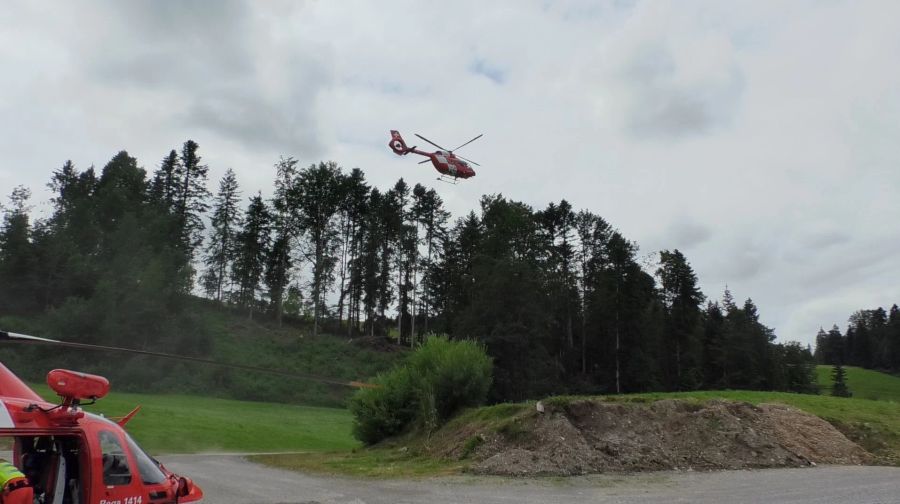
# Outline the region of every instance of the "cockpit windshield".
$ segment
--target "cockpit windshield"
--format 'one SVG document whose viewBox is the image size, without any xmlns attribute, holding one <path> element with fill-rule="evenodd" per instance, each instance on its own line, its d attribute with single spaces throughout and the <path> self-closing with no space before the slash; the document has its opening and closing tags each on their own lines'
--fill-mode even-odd
<svg viewBox="0 0 900 504">
<path fill-rule="evenodd" d="M 125 436 L 130 449 L 137 463 L 142 482 L 145 484 L 158 484 L 163 482 L 167 479 L 159 467 L 159 463 L 149 455 L 126 433 Z"/>
</svg>

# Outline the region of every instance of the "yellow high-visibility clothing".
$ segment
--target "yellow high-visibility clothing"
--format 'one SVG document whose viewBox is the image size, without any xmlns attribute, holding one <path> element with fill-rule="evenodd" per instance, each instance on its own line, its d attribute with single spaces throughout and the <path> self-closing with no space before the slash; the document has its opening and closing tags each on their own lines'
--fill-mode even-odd
<svg viewBox="0 0 900 504">
<path fill-rule="evenodd" d="M 0 459 L 0 489 L 3 489 L 9 481 L 19 478 L 25 478 L 25 475 L 14 465 L 4 460 Z"/>
</svg>

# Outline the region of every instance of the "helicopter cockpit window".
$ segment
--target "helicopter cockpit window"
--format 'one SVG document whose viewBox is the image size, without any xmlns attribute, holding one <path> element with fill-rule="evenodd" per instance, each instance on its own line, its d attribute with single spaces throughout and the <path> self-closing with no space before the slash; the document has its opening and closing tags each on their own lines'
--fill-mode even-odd
<svg viewBox="0 0 900 504">
<path fill-rule="evenodd" d="M 104 484 L 115 486 L 126 485 L 131 482 L 131 473 L 128 464 L 127 457 L 115 433 L 108 431 L 100 431 L 99 437 L 102 456 Z"/>
<path fill-rule="evenodd" d="M 126 434 L 125 438 L 134 457 L 137 462 L 139 473 L 144 484 L 158 484 L 164 482 L 166 478 L 162 471 L 158 468 L 158 463 L 153 460 L 131 437 Z"/>
</svg>

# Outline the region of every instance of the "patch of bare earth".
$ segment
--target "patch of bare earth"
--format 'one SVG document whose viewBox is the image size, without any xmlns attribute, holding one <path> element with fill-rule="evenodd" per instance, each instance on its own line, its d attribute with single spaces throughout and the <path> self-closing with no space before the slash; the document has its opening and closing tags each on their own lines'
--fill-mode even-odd
<svg viewBox="0 0 900 504">
<path fill-rule="evenodd" d="M 517 417 L 505 424 L 477 429 L 468 428 L 443 435 L 443 441 L 431 446 L 435 453 L 453 458 L 471 458 L 471 470 L 477 473 L 513 476 L 552 475 L 562 476 L 606 472 L 693 469 L 698 470 L 793 467 L 822 463 L 833 464 L 859 464 L 871 462 L 871 455 L 847 438 L 826 421 L 791 407 L 772 404 L 759 405 L 727 401 L 713 401 L 701 404 L 676 400 L 663 400 L 651 403 L 624 403 L 584 400 L 545 409 L 544 413 L 531 412 Z"/>
</svg>

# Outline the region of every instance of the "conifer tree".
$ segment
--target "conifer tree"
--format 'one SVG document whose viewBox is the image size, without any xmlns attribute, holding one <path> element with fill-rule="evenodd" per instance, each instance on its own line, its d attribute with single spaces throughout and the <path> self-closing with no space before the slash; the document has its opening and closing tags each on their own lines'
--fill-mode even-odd
<svg viewBox="0 0 900 504">
<path fill-rule="evenodd" d="M 273 229 L 274 235 L 267 259 L 265 276 L 269 291 L 269 297 L 271 304 L 275 311 L 277 323 L 281 326 L 285 293 L 292 279 L 292 270 L 294 263 L 291 252 L 296 238 L 299 233 L 299 218 L 296 207 L 298 198 L 297 189 L 297 162 L 293 157 L 281 158 L 275 166 L 276 172 L 275 192 L 272 201 Z"/>
<path fill-rule="evenodd" d="M 240 305 L 248 309 L 248 316 L 252 318 L 265 266 L 265 262 L 269 245 L 269 226 L 271 220 L 268 209 L 260 194 L 251 198 L 243 219 L 243 226 L 236 237 L 237 252 L 232 267 L 232 275 L 238 288 L 237 300 Z"/>
<path fill-rule="evenodd" d="M 839 363 L 834 365 L 832 372 L 833 385 L 831 395 L 839 397 L 851 397 L 852 395 L 846 382 L 846 372 L 842 364 Z"/>
<path fill-rule="evenodd" d="M 182 167 L 177 153 L 174 149 L 161 161 L 160 166 L 154 175 L 150 188 L 150 198 L 162 207 L 168 211 L 172 211 L 175 207 L 179 184 L 177 178 Z"/>
<path fill-rule="evenodd" d="M 205 260 L 206 268 L 202 282 L 208 296 L 222 302 L 224 286 L 228 280 L 232 262 L 236 255 L 237 244 L 236 239 L 237 231 L 241 225 L 241 218 L 239 206 L 240 195 L 237 181 L 233 170 L 229 168 L 220 182 L 218 191 L 214 200 L 210 224 L 212 229 L 206 249 L 206 256 Z"/>
<path fill-rule="evenodd" d="M 30 190 L 23 186 L 15 187 L 9 197 L 9 206 L 4 209 L 2 225 L 0 229 L 0 283 L 3 287 L 0 291 L 0 303 L 20 309 L 30 309 L 34 307 L 36 280 L 36 268 L 32 238 L 32 229 L 28 215 L 30 208 L 27 202 L 31 196 Z"/>
<path fill-rule="evenodd" d="M 208 167 L 202 163 L 198 151 L 199 145 L 192 140 L 188 140 L 183 144 L 179 162 L 174 168 L 175 187 L 174 191 L 175 213 L 179 216 L 180 231 L 179 235 L 184 248 L 189 257 L 193 257 L 196 249 L 202 242 L 202 234 L 204 227 L 202 216 L 209 209 L 208 201 L 210 193 L 207 187 L 207 177 Z M 164 161 L 161 170 L 168 169 L 171 154 Z"/>
<path fill-rule="evenodd" d="M 340 205 L 340 183 L 341 171 L 335 162 L 324 162 L 313 165 L 300 172 L 296 188 L 297 197 L 296 201 L 299 212 L 299 226 L 308 237 L 305 255 L 312 266 L 311 299 L 314 318 L 314 334 L 318 334 L 319 327 L 325 296 L 334 281 L 333 271 L 337 260 L 334 253 L 335 247 L 335 239 L 337 232 L 334 220 Z"/>
<path fill-rule="evenodd" d="M 682 253 L 676 249 L 672 251 L 664 250 L 660 252 L 660 260 L 657 274 L 660 279 L 660 289 L 666 311 L 666 342 L 671 350 L 668 369 L 674 375 L 670 380 L 678 389 L 695 388 L 702 383 L 701 373 L 697 368 L 699 357 L 696 352 L 699 344 L 700 322 L 700 306 L 705 298 L 697 286 L 698 279 Z"/>
</svg>

